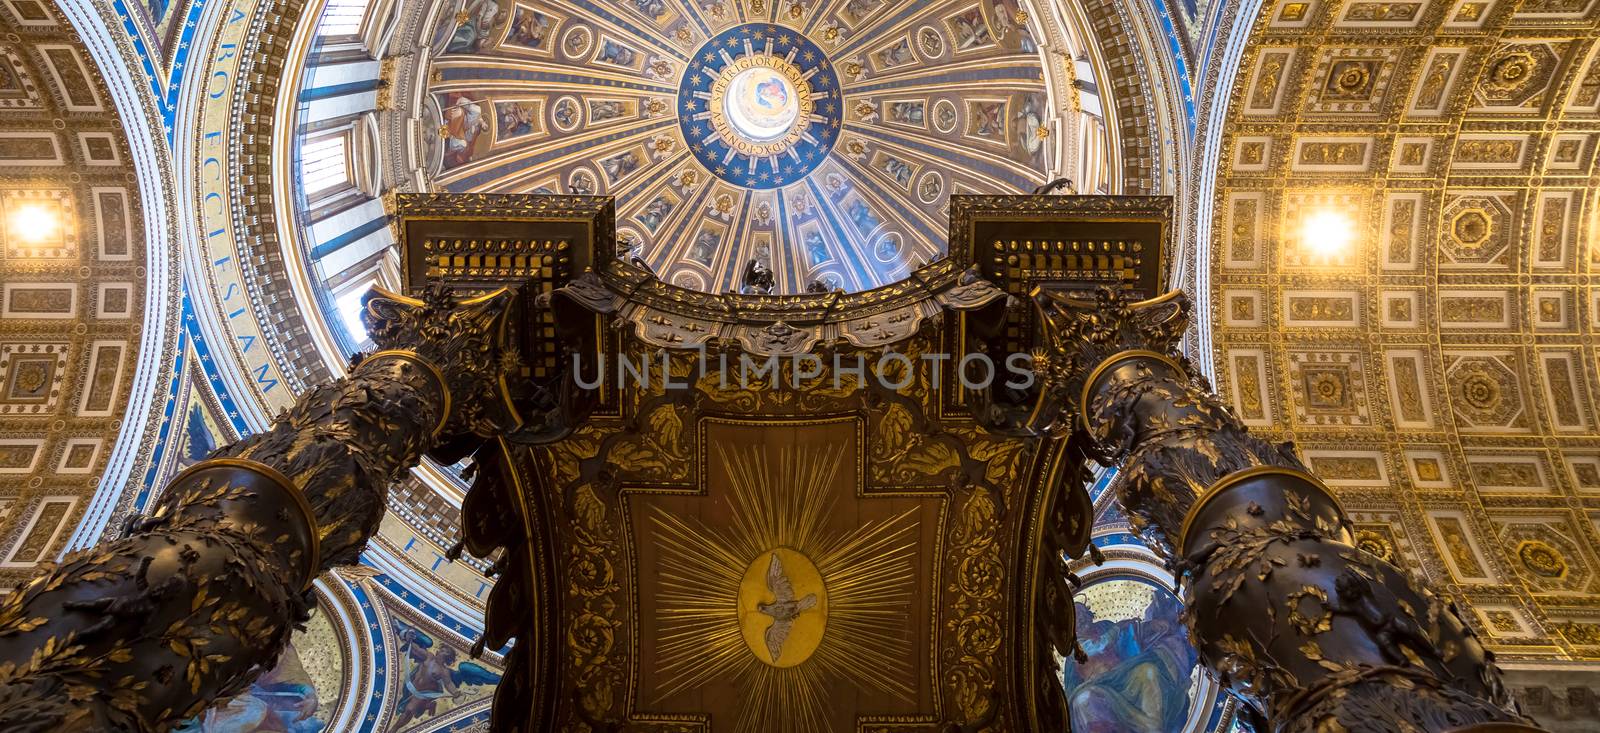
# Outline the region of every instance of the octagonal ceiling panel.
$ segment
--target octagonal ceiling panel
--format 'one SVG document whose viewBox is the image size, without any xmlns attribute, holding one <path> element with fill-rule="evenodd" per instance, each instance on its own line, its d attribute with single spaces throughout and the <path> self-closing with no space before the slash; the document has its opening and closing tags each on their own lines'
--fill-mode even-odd
<svg viewBox="0 0 1600 733">
<path fill-rule="evenodd" d="M 813 288 L 859 290 L 892 282 L 943 254 L 951 193 L 1025 193 L 1050 178 L 1054 121 L 1040 51 L 1016 0 L 895 3 L 879 0 L 810 3 L 665 0 L 572 1 L 532 4 L 502 0 L 447 0 L 433 14 L 427 82 L 414 144 L 432 189 L 459 192 L 529 192 L 615 195 L 622 247 L 676 285 L 715 292 L 741 289 L 752 261 L 772 268 L 780 294 Z"/>
</svg>

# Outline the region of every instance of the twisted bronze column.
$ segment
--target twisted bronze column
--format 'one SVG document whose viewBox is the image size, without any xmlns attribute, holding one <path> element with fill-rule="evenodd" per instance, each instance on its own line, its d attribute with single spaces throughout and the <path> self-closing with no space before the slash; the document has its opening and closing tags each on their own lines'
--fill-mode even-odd
<svg viewBox="0 0 1600 733">
<path fill-rule="evenodd" d="M 94 731 L 163 731 L 240 692 L 275 663 L 293 628 L 308 617 L 311 581 L 333 566 L 354 563 L 382 517 L 387 486 L 444 437 L 488 436 L 517 422 L 505 388 L 504 373 L 517 362 L 505 345 L 507 313 L 513 296 L 505 291 L 459 304 L 443 290 L 430 290 L 422 301 L 385 293 L 368 296 L 366 317 L 374 340 L 384 349 L 354 363 L 348 377 L 310 391 L 263 432 L 220 449 L 170 482 L 151 515 L 131 526 L 126 537 L 67 557 L 50 572 L 21 587 L 0 605 L 0 729 L 10 733 Z"/>
<path fill-rule="evenodd" d="M 1139 533 L 1170 558 L 1186 589 L 1186 623 L 1203 662 L 1277 731 L 1328 733 L 1437 732 L 1490 723 L 1483 731 L 1534 730 L 1514 711 L 1491 658 L 1453 608 L 1420 586 L 1399 569 L 1355 548 L 1347 517 L 1333 493 L 1304 466 L 1291 445 L 1272 445 L 1251 435 L 1175 348 L 1188 323 L 1188 301 L 1179 293 L 1137 304 L 1108 289 L 1089 301 L 1038 291 L 1034 297 L 1048 345 L 1036 364 L 1057 415 L 1078 421 L 1071 427 L 1099 461 L 1122 466 L 1117 494 Z"/>
</svg>

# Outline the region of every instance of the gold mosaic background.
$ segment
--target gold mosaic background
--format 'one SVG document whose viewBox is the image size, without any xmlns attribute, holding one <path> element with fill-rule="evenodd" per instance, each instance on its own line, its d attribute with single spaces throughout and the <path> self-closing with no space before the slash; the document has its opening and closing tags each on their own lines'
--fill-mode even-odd
<svg viewBox="0 0 1600 733">
<path fill-rule="evenodd" d="M 1212 316 L 1218 383 L 1250 426 L 1279 439 L 1292 439 L 1352 510 L 1365 547 L 1425 573 L 1432 585 L 1461 594 L 1492 648 L 1515 657 L 1600 658 L 1600 452 L 1595 320 L 1600 296 L 1591 279 L 1600 258 L 1596 245 L 1596 145 L 1600 140 L 1600 0 L 1426 0 L 1390 2 L 1267 1 L 1253 29 L 1228 108 L 1212 235 Z M 1352 220 L 1356 243 L 1339 254 L 1319 255 L 1304 242 L 1305 221 L 1329 211 Z"/>
<path fill-rule="evenodd" d="M 10 0 L 0 5 L 0 149 L 0 587 L 31 577 L 39 563 L 57 555 L 96 489 L 124 415 L 143 319 L 144 247 L 138 189 L 120 121 L 107 90 L 85 48 L 51 2 Z"/>
</svg>

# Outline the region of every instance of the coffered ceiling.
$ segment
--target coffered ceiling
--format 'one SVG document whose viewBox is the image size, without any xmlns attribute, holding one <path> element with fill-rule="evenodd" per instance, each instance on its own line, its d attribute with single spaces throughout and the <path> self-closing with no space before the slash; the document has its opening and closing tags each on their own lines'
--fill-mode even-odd
<svg viewBox="0 0 1600 733">
<path fill-rule="evenodd" d="M 134 379 L 145 318 L 145 243 L 141 199 L 121 120 L 91 55 L 52 2 L 13 0 L 0 6 L 0 23 L 8 31 L 0 41 L 0 586 L 31 577 L 40 563 L 54 559 L 82 517 L 113 458 Z"/>
<path fill-rule="evenodd" d="M 831 289 L 864 290 L 904 278 L 915 266 L 943 257 L 948 201 L 952 193 L 1017 193 L 1031 191 L 1077 161 L 1085 127 L 1103 124 L 1084 112 L 1077 79 L 1080 64 L 1067 53 L 1045 53 L 1042 44 L 1063 44 L 1062 32 L 1014 0 L 900 4 L 879 0 L 821 3 L 639 0 L 605 3 L 544 3 L 443 0 L 434 5 L 422 44 L 429 50 L 414 145 L 429 189 L 462 192 L 577 192 L 617 196 L 621 243 L 670 282 L 711 293 L 740 289 L 747 264 L 758 259 L 773 270 L 779 292 L 802 292 L 815 281 Z M 1104 160 L 1102 131 L 1093 133 L 1091 157 Z"/>
<path fill-rule="evenodd" d="M 1504 654 L 1576 658 L 1600 657 L 1600 532 L 1600 423 L 1596 352 L 1597 197 L 1596 146 L 1600 139 L 1600 4 L 1592 0 L 1424 0 L 1393 2 L 1280 0 L 1263 4 L 1238 67 L 1221 140 L 1210 243 L 1211 332 L 1218 382 L 1248 424 L 1270 435 L 1295 441 L 1317 472 L 1336 488 L 1357 522 L 1363 545 L 1468 598 L 1487 641 Z"/>
</svg>

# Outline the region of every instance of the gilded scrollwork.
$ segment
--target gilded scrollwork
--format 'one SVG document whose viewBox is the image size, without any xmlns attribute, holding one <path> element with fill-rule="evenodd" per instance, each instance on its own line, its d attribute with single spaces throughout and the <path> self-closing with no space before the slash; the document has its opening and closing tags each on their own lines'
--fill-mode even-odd
<svg viewBox="0 0 1600 733">
<path fill-rule="evenodd" d="M 641 418 L 641 429 L 634 434 L 624 438 L 611 447 L 608 459 L 619 465 L 627 466 L 630 477 L 646 482 L 680 482 L 689 479 L 691 468 L 691 447 L 684 420 L 690 411 L 682 405 L 670 403 L 658 404 Z"/>
<path fill-rule="evenodd" d="M 622 629 L 618 613 L 618 545 L 611 508 L 592 484 L 585 484 L 574 490 L 570 508 L 573 543 L 570 562 L 567 594 L 574 607 L 568 615 L 565 643 L 569 654 L 576 706 L 572 713 L 576 716 L 569 723 L 574 730 L 604 730 L 608 722 L 618 720 L 623 713 L 619 708 L 624 694 L 625 672 L 622 666 L 624 651 L 618 648 Z"/>
<path fill-rule="evenodd" d="M 947 592 L 952 608 L 943 630 L 946 637 L 943 654 L 945 695 L 954 707 L 962 730 L 1005 729 L 1005 712 L 998 685 L 1000 675 L 996 654 L 1003 642 L 1006 619 L 1001 595 L 1004 584 L 999 511 L 987 488 L 977 488 L 960 495 L 950 534 L 950 548 L 946 561 Z"/>
<path fill-rule="evenodd" d="M 881 419 L 876 424 L 876 431 L 879 438 L 872 446 L 872 464 L 869 469 L 871 481 L 880 485 L 949 484 L 958 476 L 962 467 L 962 455 L 957 446 L 936 436 L 929 435 L 917 429 L 917 421 L 920 417 L 912 408 L 904 404 L 893 403 L 885 406 Z"/>
<path fill-rule="evenodd" d="M 580 466 L 585 462 L 598 456 L 604 437 L 603 430 L 592 424 L 585 424 L 572 432 L 566 439 L 540 449 L 547 455 L 546 464 L 552 472 L 552 478 L 555 484 L 563 486 L 576 485 L 580 478 Z"/>
</svg>

